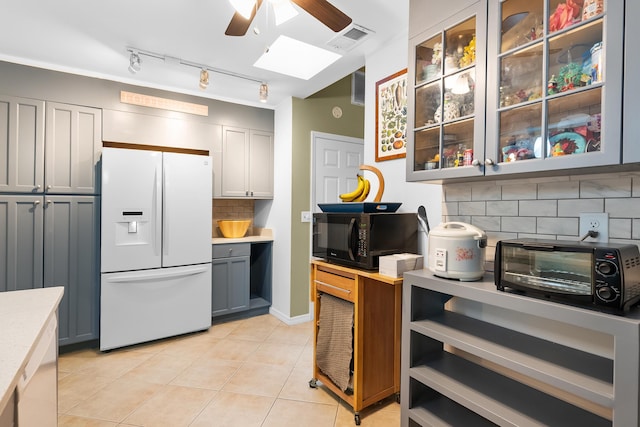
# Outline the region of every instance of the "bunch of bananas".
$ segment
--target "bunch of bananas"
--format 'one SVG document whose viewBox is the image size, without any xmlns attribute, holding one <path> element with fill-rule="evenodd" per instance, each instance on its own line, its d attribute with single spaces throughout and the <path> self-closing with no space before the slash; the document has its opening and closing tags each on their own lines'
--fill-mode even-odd
<svg viewBox="0 0 640 427">
<path fill-rule="evenodd" d="M 370 188 L 370 184 L 369 180 L 357 174 L 358 183 L 357 188 L 353 191 L 348 193 L 344 193 L 339 195 L 340 199 L 344 202 L 363 202 L 369 194 Z"/>
</svg>

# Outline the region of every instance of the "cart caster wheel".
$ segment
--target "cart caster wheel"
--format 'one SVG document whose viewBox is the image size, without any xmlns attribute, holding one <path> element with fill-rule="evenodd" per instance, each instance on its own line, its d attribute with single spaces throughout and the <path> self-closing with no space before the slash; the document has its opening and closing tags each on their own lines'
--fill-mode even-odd
<svg viewBox="0 0 640 427">
<path fill-rule="evenodd" d="M 317 388 L 317 379 L 313 378 L 308 383 L 310 388 Z"/>
<path fill-rule="evenodd" d="M 354 420 L 356 425 L 359 426 L 361 423 L 360 415 L 359 414 L 355 414 L 354 416 Z"/>
<path fill-rule="evenodd" d="M 395 399 L 396 397 L 396 401 L 399 405 L 401 402 L 401 400 L 400 393 L 396 393 Z"/>
</svg>

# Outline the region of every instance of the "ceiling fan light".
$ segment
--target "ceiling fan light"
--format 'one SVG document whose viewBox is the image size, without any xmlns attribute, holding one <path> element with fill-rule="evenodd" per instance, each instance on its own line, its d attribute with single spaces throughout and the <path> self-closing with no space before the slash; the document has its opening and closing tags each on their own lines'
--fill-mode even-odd
<svg viewBox="0 0 640 427">
<path fill-rule="evenodd" d="M 237 12 L 241 15 L 246 19 L 250 18 L 256 3 L 256 0 L 229 0 L 231 4 Z"/>
<path fill-rule="evenodd" d="M 199 86 L 202 90 L 208 89 L 207 88 L 209 84 L 209 75 L 208 70 L 203 68 L 200 73 Z"/>
<path fill-rule="evenodd" d="M 293 18 L 298 15 L 297 11 L 289 0 L 270 0 L 273 6 L 275 23 L 277 26 Z"/>
<path fill-rule="evenodd" d="M 267 102 L 268 98 L 268 86 L 266 83 L 262 83 L 260 86 L 259 91 L 259 98 L 260 102 L 265 103 Z"/>
<path fill-rule="evenodd" d="M 141 59 L 138 53 L 134 52 L 131 52 L 130 57 L 130 63 L 128 69 L 132 74 L 136 74 L 141 68 Z"/>
</svg>

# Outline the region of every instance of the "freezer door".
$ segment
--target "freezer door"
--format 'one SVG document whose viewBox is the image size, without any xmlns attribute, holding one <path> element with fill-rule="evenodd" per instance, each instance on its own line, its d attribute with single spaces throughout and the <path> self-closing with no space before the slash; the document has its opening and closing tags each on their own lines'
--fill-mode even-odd
<svg viewBox="0 0 640 427">
<path fill-rule="evenodd" d="M 212 179 L 211 158 L 207 156 L 165 152 L 163 163 L 164 167 L 163 184 L 163 240 L 162 263 L 163 267 L 169 267 L 199 263 L 211 262 Z"/>
<path fill-rule="evenodd" d="M 127 272 L 101 274 L 100 350 L 106 350 L 210 328 L 211 322 L 211 263 L 191 266 Z"/>
<path fill-rule="evenodd" d="M 105 147 L 102 153 L 101 272 L 112 272 L 139 269 L 157 268 L 161 266 L 161 245 L 162 161 L 162 152 Z"/>
</svg>

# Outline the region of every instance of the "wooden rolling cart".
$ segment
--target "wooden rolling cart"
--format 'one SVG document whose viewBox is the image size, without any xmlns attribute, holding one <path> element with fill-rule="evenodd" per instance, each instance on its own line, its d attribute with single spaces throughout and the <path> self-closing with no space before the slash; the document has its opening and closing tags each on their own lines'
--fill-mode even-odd
<svg viewBox="0 0 640 427">
<path fill-rule="evenodd" d="M 360 425 L 360 410 L 396 393 L 398 403 L 400 398 L 400 366 L 402 278 L 387 277 L 374 272 L 335 265 L 314 259 L 311 263 L 311 299 L 314 303 L 314 342 L 313 377 L 308 384 L 315 389 L 318 380 L 353 408 L 356 425 Z M 317 343 L 321 297 L 323 293 L 354 303 L 353 370 L 352 377 L 353 393 L 345 392 L 317 367 L 316 360 Z"/>
</svg>

